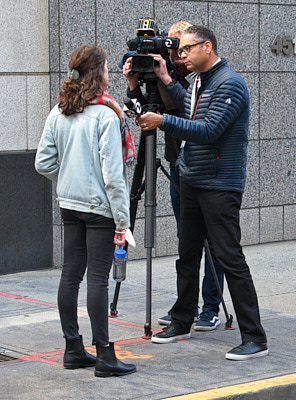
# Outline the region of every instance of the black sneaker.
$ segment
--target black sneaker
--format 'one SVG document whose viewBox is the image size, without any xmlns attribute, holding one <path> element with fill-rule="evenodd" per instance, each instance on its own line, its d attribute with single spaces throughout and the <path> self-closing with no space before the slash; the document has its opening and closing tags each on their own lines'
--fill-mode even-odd
<svg viewBox="0 0 296 400">
<path fill-rule="evenodd" d="M 162 317 L 158 319 L 158 324 L 160 325 L 164 325 L 169 326 L 172 321 L 172 319 L 171 314 L 167 314 L 167 315 Z M 199 317 L 198 318 L 198 314 L 197 314 L 194 319 L 194 322 L 197 322 Z"/>
<path fill-rule="evenodd" d="M 268 354 L 268 348 L 266 343 L 249 342 L 245 342 L 241 344 L 242 345 L 236 347 L 231 350 L 225 355 L 226 359 L 233 360 L 241 361 L 259 357 L 262 357 Z"/>
<path fill-rule="evenodd" d="M 221 323 L 217 313 L 214 313 L 216 312 L 209 310 L 207 310 L 200 313 L 199 318 L 195 324 L 194 326 L 194 330 L 199 331 L 210 331 L 216 329 L 220 324 Z"/>
<path fill-rule="evenodd" d="M 180 340 L 189 339 L 191 335 L 189 331 L 189 333 L 183 333 L 177 330 L 173 325 L 168 325 L 170 326 L 165 327 L 162 331 L 153 335 L 150 342 L 162 344 L 165 343 L 171 343 Z"/>
</svg>

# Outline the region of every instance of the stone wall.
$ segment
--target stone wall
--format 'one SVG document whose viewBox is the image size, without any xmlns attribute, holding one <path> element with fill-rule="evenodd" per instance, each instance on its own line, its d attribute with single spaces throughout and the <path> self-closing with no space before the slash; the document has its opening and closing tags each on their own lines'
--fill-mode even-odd
<svg viewBox="0 0 296 400">
<path fill-rule="evenodd" d="M 0 273 L 8 273 L 24 270 L 47 268 L 52 265 L 52 233 L 51 186 L 50 182 L 36 173 L 34 167 L 34 159 L 36 150 L 45 119 L 50 109 L 49 84 L 49 44 L 48 21 L 48 0 L 33 0 L 8 2 L 0 0 L 0 93 L 1 101 L 0 124 L 0 219 L 1 223 L 0 236 Z"/>
</svg>

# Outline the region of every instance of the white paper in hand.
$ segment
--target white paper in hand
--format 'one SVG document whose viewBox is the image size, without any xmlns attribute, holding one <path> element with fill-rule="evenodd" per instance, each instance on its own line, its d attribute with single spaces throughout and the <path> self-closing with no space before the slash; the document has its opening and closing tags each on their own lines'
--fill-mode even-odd
<svg viewBox="0 0 296 400">
<path fill-rule="evenodd" d="M 127 229 L 126 231 L 125 238 L 126 240 L 131 246 L 136 247 L 136 243 L 132 233 L 130 229 Z"/>
</svg>

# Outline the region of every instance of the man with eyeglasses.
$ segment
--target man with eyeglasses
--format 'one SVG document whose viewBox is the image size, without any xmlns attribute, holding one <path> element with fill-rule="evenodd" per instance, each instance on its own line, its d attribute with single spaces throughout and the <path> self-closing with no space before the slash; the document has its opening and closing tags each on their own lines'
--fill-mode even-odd
<svg viewBox="0 0 296 400">
<path fill-rule="evenodd" d="M 210 331 L 215 329 L 220 325 L 219 312 L 220 299 L 214 278 L 211 270 L 209 258 L 205 254 L 205 272 L 202 284 L 202 291 L 203 305 L 200 314 L 197 305 L 194 320 L 194 330 L 199 331 Z M 158 86 L 162 83 L 160 95 L 164 93 L 163 100 L 165 104 L 167 112 L 172 115 L 179 116 L 179 109 L 172 100 L 166 90 L 165 85 L 173 81 L 178 82 L 186 89 L 189 87 L 189 83 L 186 79 L 188 72 L 184 64 L 184 60 L 180 58 L 178 49 L 168 49 L 171 65 L 170 71 L 167 70 L 168 65 L 165 59 L 159 54 L 151 54 L 156 62 L 155 64 L 154 71 L 159 78 Z M 165 158 L 170 164 L 170 176 L 173 182 L 179 187 L 179 176 L 176 170 L 175 165 L 176 161 L 179 156 L 181 141 L 169 135 L 165 135 Z M 142 105 L 147 102 L 138 84 L 138 74 L 131 74 L 131 57 L 128 58 L 123 66 L 123 73 L 127 80 L 129 86 L 127 92 L 128 98 L 137 98 Z M 179 238 L 180 208 L 180 197 L 179 193 L 171 181 L 170 186 L 170 193 L 171 201 L 177 225 L 177 235 Z M 181 35 L 191 24 L 186 21 L 178 21 L 169 28 L 168 37 L 177 37 L 180 41 Z M 210 252 L 221 290 L 223 293 L 224 279 L 224 274 L 216 258 L 209 237 L 208 239 Z M 157 319 L 160 325 L 169 325 L 171 322 L 171 309 L 167 314 Z M 197 274 L 196 279 L 197 289 L 199 293 L 199 274 Z M 198 294 L 195 302 L 198 304 Z"/>
<path fill-rule="evenodd" d="M 260 320 L 257 296 L 251 275 L 240 244 L 241 235 L 239 217 L 242 195 L 245 186 L 249 114 L 249 93 L 243 78 L 229 67 L 226 60 L 218 58 L 216 37 L 212 31 L 202 25 L 195 25 L 186 29 L 180 40 L 179 54 L 188 70 L 192 71 L 189 77 L 191 84 L 187 91 L 174 82 L 167 83 L 166 89 L 180 106 L 184 106 L 185 119 L 165 114 L 161 115 L 149 112 L 138 118 L 137 122 L 144 131 L 159 128 L 168 134 L 183 141 L 182 149 L 177 164 L 180 177 L 181 212 L 179 247 L 179 258 L 176 262 L 178 297 L 172 309 L 172 323 L 161 332 L 152 337 L 153 343 L 168 343 L 190 337 L 190 329 L 194 316 L 194 303 L 195 287 L 193 283 L 196 269 L 196 259 L 201 260 L 203 244 L 207 234 L 210 236 L 216 257 L 224 271 L 233 303 L 243 343 L 226 353 L 226 358 L 232 360 L 246 360 L 267 355 L 268 351 L 266 336 Z"/>
</svg>

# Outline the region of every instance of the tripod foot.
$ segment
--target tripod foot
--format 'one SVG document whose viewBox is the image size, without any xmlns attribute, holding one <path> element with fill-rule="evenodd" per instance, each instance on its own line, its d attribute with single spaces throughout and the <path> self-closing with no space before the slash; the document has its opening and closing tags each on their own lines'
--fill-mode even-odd
<svg viewBox="0 0 296 400">
<path fill-rule="evenodd" d="M 147 322 L 144 326 L 144 336 L 143 334 L 142 339 L 147 340 L 151 340 L 152 334 L 152 332 L 149 324 Z"/>
<path fill-rule="evenodd" d="M 112 318 L 116 318 L 118 315 L 118 311 L 116 310 L 116 306 L 115 308 L 112 302 L 110 305 L 110 312 L 109 317 Z"/>
<path fill-rule="evenodd" d="M 110 311 L 109 317 L 112 318 L 117 318 L 118 314 L 118 312 L 116 311 Z"/>
<path fill-rule="evenodd" d="M 230 313 L 229 317 L 226 322 L 225 327 L 224 329 L 227 330 L 236 330 L 234 329 L 236 328 L 232 327 L 233 317 Z"/>
</svg>

